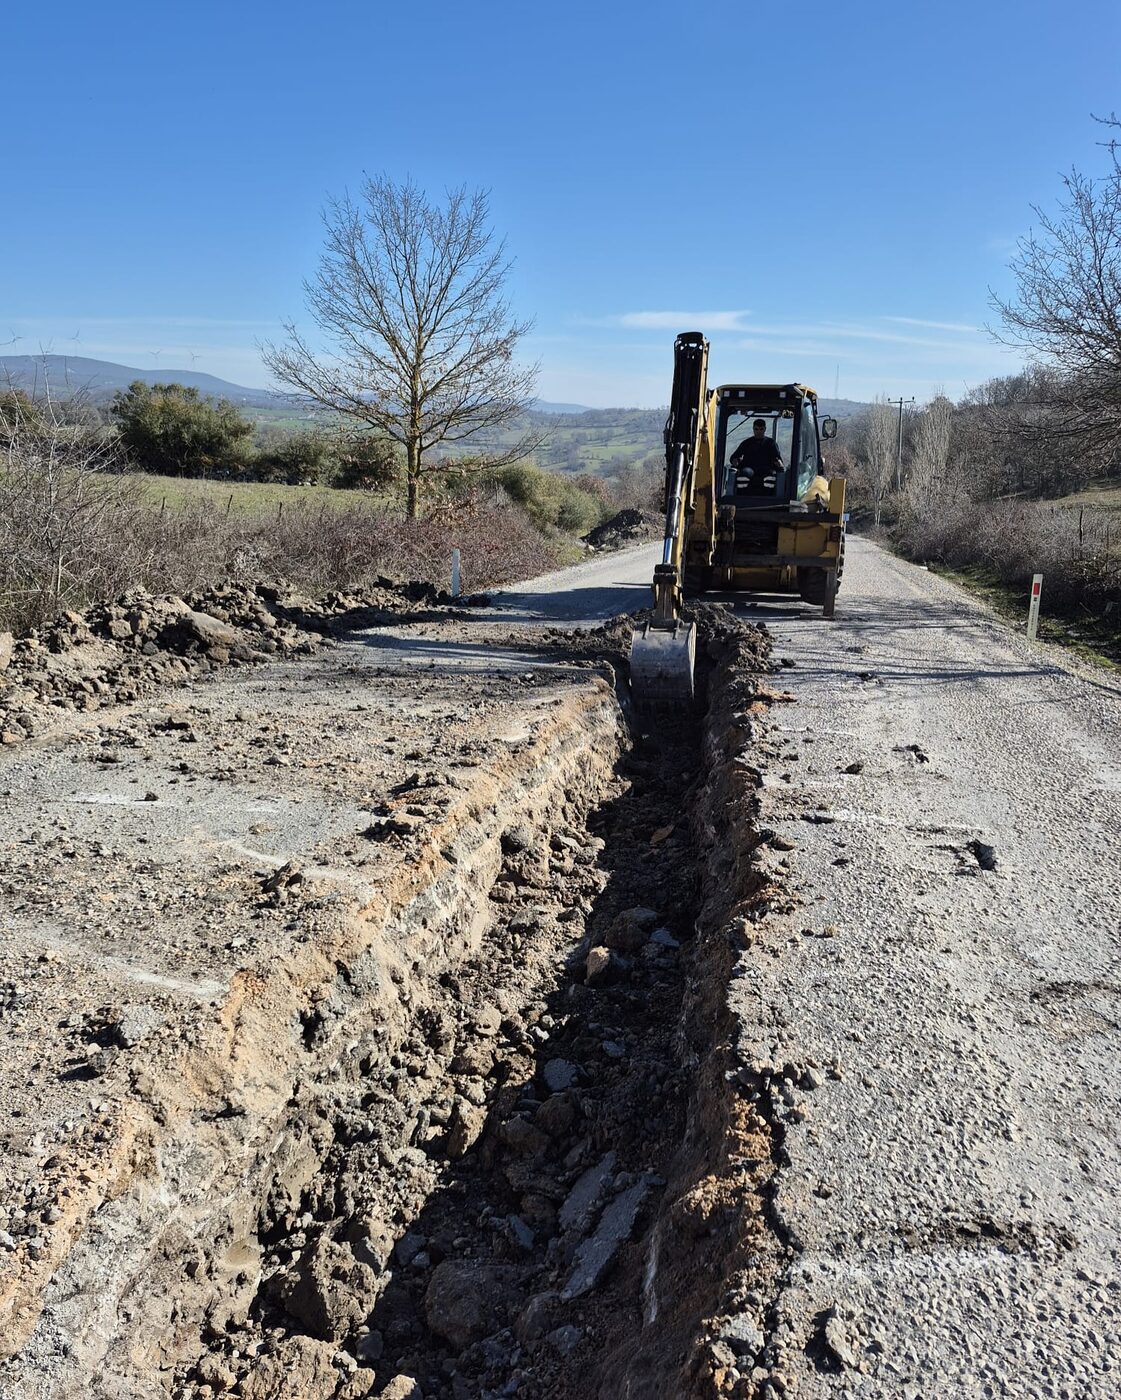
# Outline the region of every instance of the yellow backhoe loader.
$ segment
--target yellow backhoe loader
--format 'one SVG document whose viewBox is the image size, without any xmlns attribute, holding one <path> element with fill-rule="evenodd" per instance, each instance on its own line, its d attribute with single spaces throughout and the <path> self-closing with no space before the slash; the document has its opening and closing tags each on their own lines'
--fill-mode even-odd
<svg viewBox="0 0 1121 1400">
<path fill-rule="evenodd" d="M 666 428 L 665 527 L 662 560 L 655 568 L 653 618 L 632 637 L 630 660 L 632 693 L 639 706 L 652 708 L 689 706 L 694 694 L 695 626 L 682 619 L 683 597 L 709 591 L 794 594 L 832 618 L 844 560 L 845 481 L 824 479 L 820 442 L 836 435 L 836 419 L 818 417 L 816 392 L 802 384 L 724 385 L 709 391 L 707 381 L 709 343 L 700 332 L 680 334 L 675 341 L 673 386 Z"/>
</svg>

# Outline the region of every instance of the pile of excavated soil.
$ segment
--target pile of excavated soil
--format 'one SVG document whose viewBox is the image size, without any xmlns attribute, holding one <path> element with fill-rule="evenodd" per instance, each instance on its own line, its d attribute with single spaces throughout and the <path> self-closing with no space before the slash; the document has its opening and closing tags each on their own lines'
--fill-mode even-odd
<svg viewBox="0 0 1121 1400">
<path fill-rule="evenodd" d="M 663 519 L 653 511 L 628 507 L 595 527 L 582 538 L 585 544 L 597 551 L 613 550 L 660 537 L 663 527 Z"/>
<path fill-rule="evenodd" d="M 357 593 L 334 592 L 319 600 L 310 600 L 290 589 L 262 585 L 228 584 L 183 597 L 133 590 L 113 602 L 97 603 L 84 612 L 65 612 L 49 625 L 16 637 L 0 632 L 0 741 L 14 745 L 47 728 L 60 711 L 90 711 L 135 700 L 161 685 L 178 685 L 219 668 L 312 653 L 326 637 L 355 629 L 417 620 L 425 616 L 454 617 L 457 609 L 483 599 L 455 599 L 423 582 L 396 583 L 383 579 L 376 588 Z"/>
<path fill-rule="evenodd" d="M 771 669 L 771 639 L 766 623 L 746 621 L 735 613 L 731 605 L 689 599 L 682 608 L 682 619 L 697 627 L 697 673 L 703 677 L 716 662 L 727 663 L 735 650 L 737 662 L 753 674 Z M 558 658 L 577 657 L 607 661 L 625 674 L 632 635 L 654 616 L 651 608 L 615 616 L 594 627 L 567 629 L 506 629 L 505 636 L 520 647 L 533 646 Z"/>
</svg>

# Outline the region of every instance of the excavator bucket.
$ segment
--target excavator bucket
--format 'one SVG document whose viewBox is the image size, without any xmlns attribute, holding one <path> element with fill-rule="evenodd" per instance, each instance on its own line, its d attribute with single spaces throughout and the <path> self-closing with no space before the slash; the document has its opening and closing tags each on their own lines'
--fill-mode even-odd
<svg viewBox="0 0 1121 1400">
<path fill-rule="evenodd" d="M 630 653 L 631 694 L 637 709 L 644 711 L 678 711 L 690 709 L 694 702 L 694 670 L 696 639 L 696 625 L 679 620 L 670 627 L 657 627 L 647 623 L 632 634 Z"/>
</svg>

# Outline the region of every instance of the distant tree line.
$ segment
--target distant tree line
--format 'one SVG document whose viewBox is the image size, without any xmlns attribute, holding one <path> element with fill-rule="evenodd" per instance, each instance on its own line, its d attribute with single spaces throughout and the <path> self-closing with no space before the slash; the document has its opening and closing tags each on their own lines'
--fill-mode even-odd
<svg viewBox="0 0 1121 1400">
<path fill-rule="evenodd" d="M 905 414 L 902 462 L 897 462 L 898 437 L 897 408 L 882 400 L 843 426 L 832 457 L 834 469 L 850 473 L 856 503 L 880 521 L 921 512 L 948 494 L 962 494 L 977 502 L 1012 499 L 1039 500 L 1069 495 L 1096 479 L 1121 479 L 1121 151 L 1113 134 L 1121 128 L 1116 116 L 1105 119 L 1109 168 L 1099 181 L 1073 171 L 1063 180 L 1064 191 L 1054 215 L 1036 209 L 1037 228 L 1020 241 L 1011 265 L 1016 287 L 1014 297 L 992 299 L 1001 324 L 992 334 L 1028 353 L 1027 367 L 1014 374 L 992 378 L 954 403 L 940 393 L 919 412 Z"/>
<path fill-rule="evenodd" d="M 1106 118 L 1108 167 L 1097 181 L 1072 170 L 1054 215 L 1036 209 L 1037 228 L 1020 242 L 1011 264 L 1016 294 L 992 302 L 1000 322 L 995 337 L 1026 352 L 1028 364 L 1015 374 L 992 378 L 953 403 L 942 393 L 904 419 L 900 455 L 898 406 L 881 400 L 843 425 L 828 457 L 830 468 L 849 477 L 853 514 L 886 531 L 897 546 L 913 557 L 973 573 L 983 582 L 1024 591 L 1034 572 L 1044 572 L 1048 606 L 1075 620 L 1109 650 L 1121 650 L 1121 519 L 1116 511 L 1096 506 L 1087 486 L 1121 483 L 1121 156 L 1117 117 Z"/>
</svg>

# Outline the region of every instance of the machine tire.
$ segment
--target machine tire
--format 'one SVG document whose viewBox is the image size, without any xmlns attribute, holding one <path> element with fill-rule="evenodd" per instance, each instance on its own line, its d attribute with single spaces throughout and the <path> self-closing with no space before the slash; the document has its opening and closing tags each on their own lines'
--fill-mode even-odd
<svg viewBox="0 0 1121 1400">
<path fill-rule="evenodd" d="M 694 597 L 709 590 L 712 585 L 712 571 L 708 566 L 693 565 L 685 567 L 683 577 L 683 590 L 686 596 Z"/>
<path fill-rule="evenodd" d="M 827 571 L 820 568 L 798 568 L 797 573 L 798 592 L 802 601 L 813 606 L 823 607 L 827 600 Z"/>
<path fill-rule="evenodd" d="M 797 572 L 798 591 L 802 601 L 813 606 L 825 606 L 827 599 L 827 571 L 819 568 L 799 568 Z M 845 537 L 842 533 L 839 550 L 835 593 L 839 592 L 843 575 L 845 554 Z"/>
</svg>

